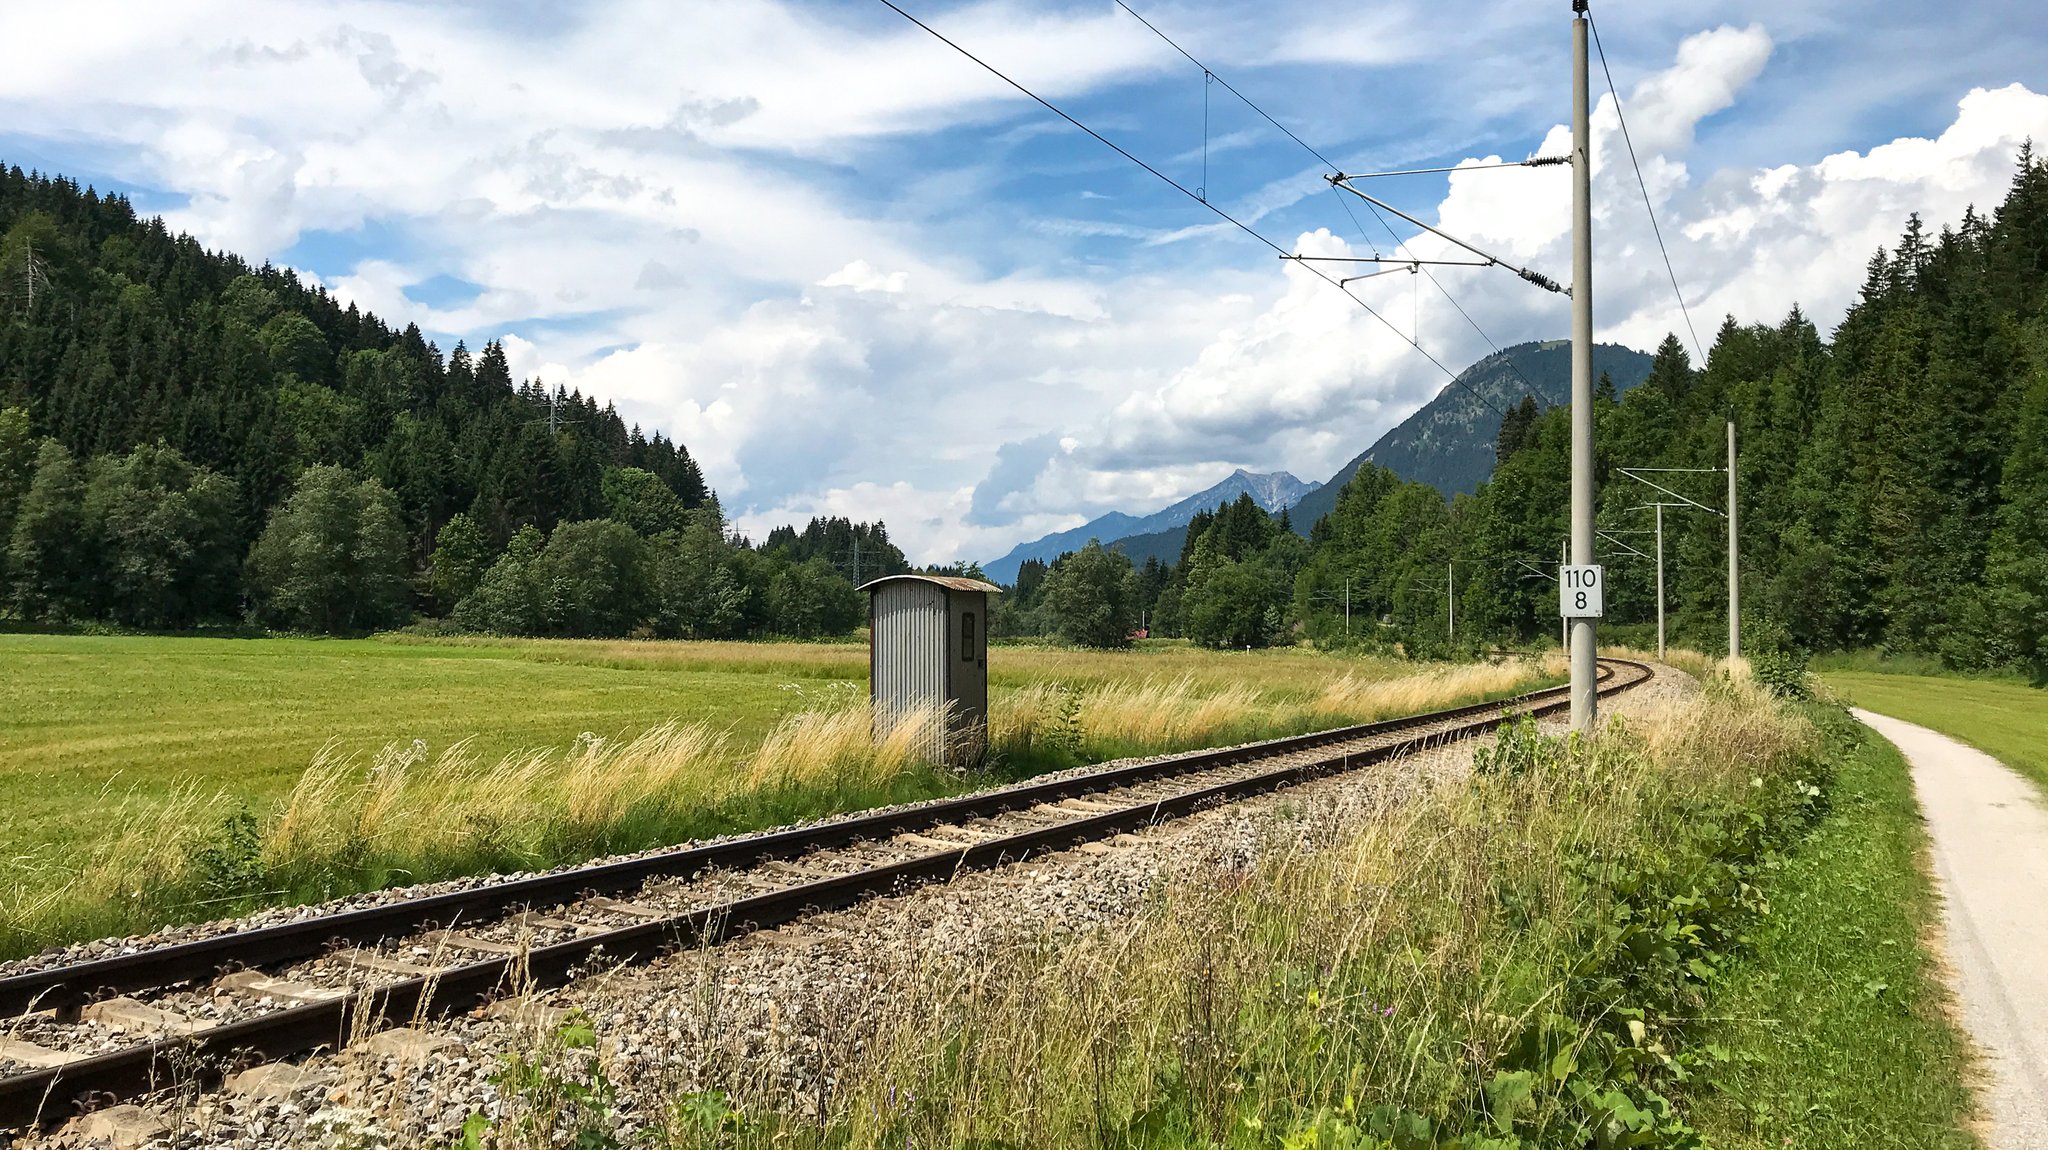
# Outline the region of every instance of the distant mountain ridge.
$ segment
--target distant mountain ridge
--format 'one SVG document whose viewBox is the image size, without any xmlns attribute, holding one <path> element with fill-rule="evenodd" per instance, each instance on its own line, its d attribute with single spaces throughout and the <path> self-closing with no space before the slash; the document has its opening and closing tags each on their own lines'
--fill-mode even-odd
<svg viewBox="0 0 2048 1150">
<path fill-rule="evenodd" d="M 1316 521 L 1334 508 L 1338 492 L 1368 462 L 1388 468 L 1404 480 L 1428 483 L 1448 496 L 1472 492 L 1491 475 L 1502 413 L 1518 404 L 1524 395 L 1532 395 L 1541 409 L 1569 401 L 1571 350 L 1569 340 L 1529 341 L 1479 359 L 1445 386 L 1433 399 L 1340 469 L 1331 479 L 1297 503 L 1291 519 L 1296 530 L 1307 535 Z M 1596 379 L 1604 371 L 1612 378 L 1618 396 L 1646 380 L 1653 356 L 1621 345 L 1597 344 L 1592 368 Z"/>
<path fill-rule="evenodd" d="M 1034 558 L 1048 563 L 1063 553 L 1080 550 L 1092 538 L 1106 543 L 1135 536 L 1148 536 L 1183 528 L 1199 512 L 1213 509 L 1246 494 L 1271 514 L 1292 506 L 1317 490 L 1320 484 L 1302 481 L 1286 471 L 1256 474 L 1240 468 L 1218 483 L 1156 512 L 1138 517 L 1114 510 L 1072 530 L 1054 533 L 1020 545 L 1001 558 L 982 565 L 983 572 L 997 583 L 1013 584 L 1023 562 Z"/>
<path fill-rule="evenodd" d="M 1286 471 L 1255 475 L 1240 469 L 1224 481 L 1156 513 L 1141 518 L 1113 511 L 1079 528 L 1022 545 L 982 569 L 994 579 L 1009 585 L 1024 559 L 1051 560 L 1096 538 L 1129 556 L 1135 565 L 1155 556 L 1166 562 L 1177 562 L 1191 517 L 1248 493 L 1271 514 L 1287 507 L 1294 529 L 1305 536 L 1332 508 L 1343 486 L 1368 462 L 1391 469 L 1404 480 L 1430 483 L 1448 496 L 1472 492 L 1491 475 L 1502 414 L 1531 394 L 1541 409 L 1565 403 L 1569 399 L 1571 352 L 1568 340 L 1521 343 L 1484 357 L 1465 369 L 1430 401 L 1351 460 L 1325 483 L 1304 483 Z M 1642 383 L 1648 375 L 1653 356 L 1621 345 L 1599 343 L 1594 350 L 1594 373 L 1608 373 L 1619 395 Z"/>
</svg>

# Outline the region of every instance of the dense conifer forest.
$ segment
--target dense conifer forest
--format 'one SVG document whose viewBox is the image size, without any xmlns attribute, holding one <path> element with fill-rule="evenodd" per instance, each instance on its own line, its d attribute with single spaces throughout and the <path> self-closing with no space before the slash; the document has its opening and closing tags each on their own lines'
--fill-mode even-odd
<svg viewBox="0 0 2048 1150">
<path fill-rule="evenodd" d="M 431 615 L 505 633 L 718 635 L 835 633 L 856 625 L 859 605 L 828 546 L 856 526 L 824 520 L 758 551 L 733 537 L 684 445 L 626 424 L 608 404 L 534 380 L 514 381 L 501 345 L 440 351 L 413 325 L 399 331 L 282 269 L 254 266 L 137 216 L 129 202 L 62 179 L 0 166 L 0 610 L 26 623 L 104 622 L 162 630 L 247 622 L 300 630 L 355 633 Z M 859 525 L 872 569 L 904 566 L 880 525 Z"/>
<path fill-rule="evenodd" d="M 1601 545 L 1608 581 L 1608 631 L 1643 640 L 1655 615 L 1653 566 L 1622 548 L 1653 552 L 1651 503 L 1671 498 L 1621 474 L 1620 467 L 1717 468 L 1724 463 L 1726 422 L 1737 424 L 1743 615 L 1756 649 L 1798 651 L 1872 647 L 1932 655 L 1963 669 L 2025 665 L 2048 676 L 2048 167 L 2027 148 L 2001 205 L 1934 233 L 1915 215 L 1894 249 L 1873 255 L 1857 301 L 1830 337 L 1796 309 L 1776 323 L 1723 322 L 1700 366 L 1674 336 L 1658 347 L 1649 380 L 1619 399 L 1604 384 L 1597 402 Z M 1083 638 L 1117 628 L 1085 625 L 1106 599 L 1125 622 L 1218 645 L 1262 645 L 1303 632 L 1325 643 L 1399 644 L 1414 653 L 1556 635 L 1555 563 L 1568 522 L 1569 412 L 1525 401 L 1500 420 L 1497 470 L 1475 494 L 1454 499 L 1377 467 L 1361 468 L 1303 545 L 1245 500 L 1191 525 L 1179 563 L 1138 568 L 1097 547 L 1025 571 L 1003 613 L 1013 628 Z M 1710 651 L 1725 647 L 1725 521 L 1709 512 L 1666 508 L 1667 597 L 1674 639 Z M 1652 476 L 1713 509 L 1726 503 L 1721 474 Z M 1446 616 L 1456 594 L 1456 639 Z"/>
</svg>

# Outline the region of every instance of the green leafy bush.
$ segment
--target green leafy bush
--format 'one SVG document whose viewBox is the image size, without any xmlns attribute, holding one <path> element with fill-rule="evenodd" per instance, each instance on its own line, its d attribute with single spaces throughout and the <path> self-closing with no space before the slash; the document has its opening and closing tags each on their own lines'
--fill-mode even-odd
<svg viewBox="0 0 2048 1150">
<path fill-rule="evenodd" d="M 1782 624 L 1771 618 L 1766 617 L 1751 625 L 1748 641 L 1751 674 L 1756 682 L 1775 697 L 1796 700 L 1806 700 L 1812 697 L 1808 676 L 1810 654 L 1799 646 Z"/>
<path fill-rule="evenodd" d="M 1565 741 L 1544 735 L 1534 718 L 1523 715 L 1501 726 L 1492 744 L 1479 746 L 1474 753 L 1473 772 L 1483 778 L 1519 778 L 1525 775 L 1558 768 L 1571 758 L 1571 746 Z"/>
<path fill-rule="evenodd" d="M 188 846 L 189 871 L 203 890 L 213 895 L 230 896 L 250 894 L 260 890 L 268 874 L 263 854 L 262 829 L 256 816 L 245 807 L 229 813 L 213 831 Z"/>
</svg>

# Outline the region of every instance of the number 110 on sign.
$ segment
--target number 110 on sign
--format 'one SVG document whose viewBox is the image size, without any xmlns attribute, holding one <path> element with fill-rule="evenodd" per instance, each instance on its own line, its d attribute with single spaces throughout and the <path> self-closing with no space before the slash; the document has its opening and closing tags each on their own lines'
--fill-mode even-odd
<svg viewBox="0 0 2048 1150">
<path fill-rule="evenodd" d="M 1560 615 L 1565 618 L 1600 618 L 1603 614 L 1603 568 L 1598 565 L 1562 565 L 1560 569 Z"/>
</svg>

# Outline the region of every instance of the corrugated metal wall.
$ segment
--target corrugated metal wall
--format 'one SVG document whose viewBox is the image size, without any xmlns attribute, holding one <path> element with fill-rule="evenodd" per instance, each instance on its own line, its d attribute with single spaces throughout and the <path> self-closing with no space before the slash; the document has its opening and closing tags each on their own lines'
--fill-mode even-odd
<svg viewBox="0 0 2048 1150">
<path fill-rule="evenodd" d="M 951 647 L 945 589 L 908 580 L 883 584 L 873 592 L 871 631 L 872 693 L 877 724 L 893 724 L 901 714 L 950 699 Z M 928 753 L 934 761 L 944 761 L 944 732 L 934 729 Z"/>
</svg>

